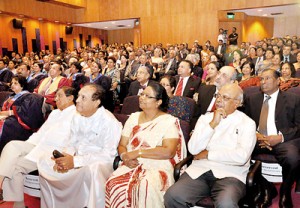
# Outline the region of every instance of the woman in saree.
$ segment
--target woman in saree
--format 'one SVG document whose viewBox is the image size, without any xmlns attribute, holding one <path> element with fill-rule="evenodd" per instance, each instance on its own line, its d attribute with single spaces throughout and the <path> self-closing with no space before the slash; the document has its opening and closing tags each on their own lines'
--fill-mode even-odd
<svg viewBox="0 0 300 208">
<path fill-rule="evenodd" d="M 116 208 L 117 207 L 164 207 L 163 196 L 166 190 L 174 183 L 173 174 L 173 169 L 174 165 L 186 156 L 186 149 L 178 119 L 166 113 L 168 102 L 168 96 L 163 86 L 157 83 L 151 83 L 141 94 L 139 98 L 139 102 L 140 108 L 144 111 L 131 114 L 124 127 L 121 140 L 118 147 L 119 154 L 123 162 L 120 167 L 116 170 L 108 180 L 106 184 L 106 207 Z"/>
</svg>

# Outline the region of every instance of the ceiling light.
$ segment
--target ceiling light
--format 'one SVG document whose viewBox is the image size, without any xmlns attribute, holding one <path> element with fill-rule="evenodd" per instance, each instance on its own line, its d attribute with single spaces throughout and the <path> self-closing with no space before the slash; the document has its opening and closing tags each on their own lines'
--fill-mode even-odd
<svg viewBox="0 0 300 208">
<path fill-rule="evenodd" d="M 59 21 L 57 20 L 53 21 L 56 23 L 59 23 Z"/>
<path fill-rule="evenodd" d="M 20 14 L 19 17 L 24 17 L 24 15 Z"/>
<path fill-rule="evenodd" d="M 109 27 L 104 27 L 106 29 Z"/>
<path fill-rule="evenodd" d="M 259 12 L 264 11 L 261 9 L 256 10 Z"/>
<path fill-rule="evenodd" d="M 72 23 L 69 22 L 66 24 L 70 25 Z"/>
<path fill-rule="evenodd" d="M 268 16 L 268 14 L 264 14 L 261 16 Z"/>
<path fill-rule="evenodd" d="M 115 24 L 117 22 L 112 22 L 112 24 Z"/>
<path fill-rule="evenodd" d="M 131 27 L 131 25 L 126 25 L 129 27 Z"/>
<path fill-rule="evenodd" d="M 44 19 L 42 18 L 38 18 L 39 21 L 42 21 Z"/>
</svg>

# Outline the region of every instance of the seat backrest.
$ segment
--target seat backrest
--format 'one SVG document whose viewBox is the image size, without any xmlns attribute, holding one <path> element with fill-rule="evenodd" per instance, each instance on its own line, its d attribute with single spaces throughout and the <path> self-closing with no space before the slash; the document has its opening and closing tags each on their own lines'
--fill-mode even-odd
<svg viewBox="0 0 300 208">
<path fill-rule="evenodd" d="M 118 121 L 122 123 L 123 127 L 124 126 L 126 122 L 129 117 L 129 116 L 124 114 L 120 114 L 114 113 L 114 115 Z"/>
<path fill-rule="evenodd" d="M 261 92 L 260 91 L 260 86 L 251 86 L 243 89 L 244 94 L 246 97 L 255 93 Z"/>
<path fill-rule="evenodd" d="M 293 93 L 299 95 L 300 97 L 300 87 L 298 86 L 296 87 L 292 87 L 287 90 L 287 92 Z"/>
<path fill-rule="evenodd" d="M 179 96 L 174 96 L 169 100 L 168 113 L 178 118 L 187 122 L 190 122 L 193 116 L 195 108 L 196 102 L 192 99 L 187 97 Z"/>
<path fill-rule="evenodd" d="M 300 70 L 297 70 L 295 74 L 296 79 L 297 78 L 300 78 Z"/>
<path fill-rule="evenodd" d="M 140 111 L 139 104 L 139 96 L 135 95 L 131 96 L 129 96 L 124 99 L 123 104 L 121 111 L 121 114 L 130 115 L 130 114 L 135 112 Z"/>
<path fill-rule="evenodd" d="M 190 138 L 190 131 L 191 133 L 190 125 L 189 123 L 183 120 L 180 120 L 180 124 L 185 140 L 186 146 Z"/>
</svg>

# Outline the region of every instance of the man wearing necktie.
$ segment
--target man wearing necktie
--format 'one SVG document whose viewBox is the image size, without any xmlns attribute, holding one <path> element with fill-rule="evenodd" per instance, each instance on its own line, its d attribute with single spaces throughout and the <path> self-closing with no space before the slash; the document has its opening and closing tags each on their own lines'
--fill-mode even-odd
<svg viewBox="0 0 300 208">
<path fill-rule="evenodd" d="M 137 71 L 137 80 L 131 83 L 128 92 L 129 90 L 128 96 L 136 95 L 140 95 L 147 86 L 152 82 L 155 82 L 149 79 L 153 76 L 153 69 L 148 67 L 149 66 L 141 66 Z"/>
<path fill-rule="evenodd" d="M 295 180 L 298 180 L 299 174 L 298 172 L 300 156 L 299 152 L 300 148 L 300 97 L 291 93 L 280 91 L 278 86 L 280 81 L 278 72 L 271 69 L 265 69 L 260 76 L 262 93 L 260 92 L 248 96 L 245 100 L 245 113 L 255 121 L 258 127 L 257 140 L 257 144 L 252 156 L 262 153 L 274 155 L 278 162 L 282 167 L 282 175 L 283 181 L 280 188 L 280 193 L 279 208 L 289 208 L 293 207 L 291 196 L 291 192 L 292 186 Z M 259 207 L 269 207 L 272 203 L 272 199 L 278 194 L 273 184 L 261 177 L 260 184 L 264 191 L 265 195 L 261 202 Z"/>
<path fill-rule="evenodd" d="M 179 96 L 183 96 L 193 98 L 194 93 L 197 92 L 198 89 L 200 85 L 201 81 L 198 77 L 195 77 L 191 76 L 191 71 L 193 67 L 193 63 L 187 60 L 184 60 L 180 62 L 178 69 L 178 75 L 175 77 L 177 85 L 175 91 L 174 95 Z"/>
<path fill-rule="evenodd" d="M 285 63 L 290 62 L 288 63 L 293 63 L 297 62 L 297 61 L 296 57 L 291 54 L 291 46 L 289 45 L 284 45 L 283 48 L 282 52 L 283 58 L 283 62 Z"/>
</svg>

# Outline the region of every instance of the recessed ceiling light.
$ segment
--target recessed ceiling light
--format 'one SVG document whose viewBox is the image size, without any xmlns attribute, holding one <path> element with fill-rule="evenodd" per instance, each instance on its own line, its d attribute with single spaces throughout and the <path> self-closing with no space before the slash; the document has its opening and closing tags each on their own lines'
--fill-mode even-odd
<svg viewBox="0 0 300 208">
<path fill-rule="evenodd" d="M 112 22 L 112 24 L 115 24 L 117 22 Z"/>
<path fill-rule="evenodd" d="M 264 11 L 261 9 L 256 10 L 259 12 Z"/>
<path fill-rule="evenodd" d="M 59 21 L 57 20 L 53 21 L 56 23 L 59 23 Z"/>
<path fill-rule="evenodd" d="M 261 16 L 268 16 L 268 14 L 264 14 Z"/>
<path fill-rule="evenodd" d="M 42 18 L 38 18 L 39 21 L 42 21 L 44 19 Z"/>
<path fill-rule="evenodd" d="M 131 27 L 131 25 L 126 25 L 129 27 Z"/>
<path fill-rule="evenodd" d="M 70 25 L 72 23 L 69 22 L 66 24 Z"/>
<path fill-rule="evenodd" d="M 109 27 L 104 27 L 105 29 Z"/>
<path fill-rule="evenodd" d="M 20 14 L 19 17 L 24 17 L 24 15 Z"/>
</svg>

